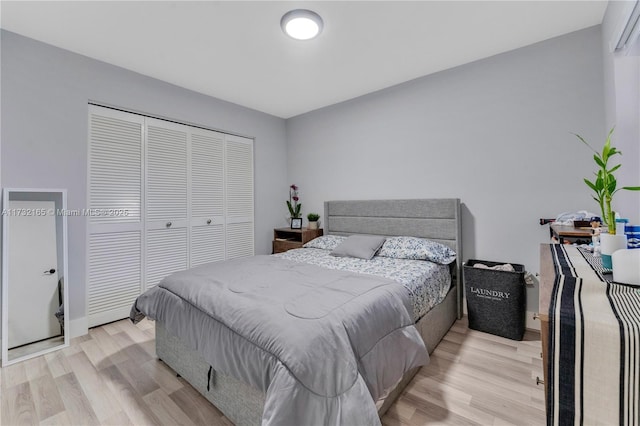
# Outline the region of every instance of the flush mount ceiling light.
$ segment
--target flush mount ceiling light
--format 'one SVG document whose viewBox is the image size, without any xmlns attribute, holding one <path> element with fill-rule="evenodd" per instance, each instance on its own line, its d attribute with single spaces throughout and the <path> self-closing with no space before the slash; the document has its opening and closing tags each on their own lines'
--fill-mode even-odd
<svg viewBox="0 0 640 426">
<path fill-rule="evenodd" d="M 309 40 L 314 38 L 320 34 L 323 28 L 323 22 L 321 17 L 316 13 L 312 11 L 304 9 L 298 9 L 287 12 L 281 19 L 281 26 L 286 35 L 298 40 Z"/>
</svg>

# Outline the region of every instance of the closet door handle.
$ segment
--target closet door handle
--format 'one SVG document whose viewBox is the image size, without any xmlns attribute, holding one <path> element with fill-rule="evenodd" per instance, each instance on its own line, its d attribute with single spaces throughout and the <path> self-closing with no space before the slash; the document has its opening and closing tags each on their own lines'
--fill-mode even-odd
<svg viewBox="0 0 640 426">
<path fill-rule="evenodd" d="M 211 224 L 212 220 L 210 219 L 209 218 L 206 222 L 207 224 Z"/>
<path fill-rule="evenodd" d="M 172 226 L 172 221 L 171 223 L 170 221 L 166 223 L 166 227 L 168 228 Z"/>
<path fill-rule="evenodd" d="M 54 274 L 56 271 L 56 269 L 52 268 L 43 272 L 45 273 L 43 274 L 49 275 Z"/>
</svg>

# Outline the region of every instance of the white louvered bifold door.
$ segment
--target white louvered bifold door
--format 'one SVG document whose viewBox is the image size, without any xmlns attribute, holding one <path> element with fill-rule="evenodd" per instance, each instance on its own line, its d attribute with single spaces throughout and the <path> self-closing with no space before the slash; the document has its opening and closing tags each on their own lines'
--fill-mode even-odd
<svg viewBox="0 0 640 426">
<path fill-rule="evenodd" d="M 142 170 L 143 148 L 143 117 L 94 106 L 89 106 L 89 117 L 88 211 L 83 212 L 88 221 L 87 272 L 87 307 L 88 323 L 90 327 L 127 317 L 135 298 L 141 293 L 142 269 L 142 196 L 143 174 Z"/>
<path fill-rule="evenodd" d="M 224 207 L 224 134 L 212 131 L 194 128 L 191 132 L 191 178 L 190 261 L 191 268 L 205 263 L 225 260 Z"/>
<path fill-rule="evenodd" d="M 188 267 L 188 232 L 187 221 L 188 171 L 187 167 L 188 157 L 188 126 L 147 118 L 146 137 L 146 207 L 145 211 L 146 227 L 146 251 L 145 288 L 149 289 L 157 285 L 165 276 Z"/>
<path fill-rule="evenodd" d="M 225 168 L 226 220 L 226 258 L 229 259 L 254 255 L 254 201 L 253 166 L 253 140 L 236 136 L 226 135 L 225 152 Z"/>
<path fill-rule="evenodd" d="M 155 286 L 168 274 L 206 263 L 254 255 L 254 199 L 253 140 L 116 110 L 89 105 L 89 161 L 88 168 L 87 309 L 89 326 L 95 326 L 127 317 L 135 298 L 142 292 Z"/>
</svg>

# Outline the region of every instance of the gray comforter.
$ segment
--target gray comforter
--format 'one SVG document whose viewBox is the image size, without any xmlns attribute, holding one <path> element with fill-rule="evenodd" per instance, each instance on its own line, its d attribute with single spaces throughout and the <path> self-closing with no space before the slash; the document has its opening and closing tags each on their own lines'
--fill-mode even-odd
<svg viewBox="0 0 640 426">
<path fill-rule="evenodd" d="M 327 269 L 268 256 L 247 258 L 209 264 L 169 276 L 158 285 L 138 297 L 131 311 L 131 319 L 137 322 L 145 316 L 160 321 L 186 345 L 198 351 L 214 369 L 242 380 L 267 393 L 262 421 L 263 425 L 380 425 L 374 401 L 382 397 L 397 384 L 405 371 L 428 363 L 428 354 L 410 315 L 410 302 L 403 286 L 386 278 Z"/>
</svg>

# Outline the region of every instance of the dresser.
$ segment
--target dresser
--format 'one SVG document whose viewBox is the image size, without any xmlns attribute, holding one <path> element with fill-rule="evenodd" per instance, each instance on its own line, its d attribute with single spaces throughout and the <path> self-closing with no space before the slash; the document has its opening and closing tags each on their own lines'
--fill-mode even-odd
<svg viewBox="0 0 640 426">
<path fill-rule="evenodd" d="M 590 242 L 593 234 L 593 229 L 589 227 L 575 227 L 572 225 L 568 225 L 550 224 L 550 231 L 551 237 L 556 239 L 561 245 L 567 240 L 572 242 L 579 241 L 583 241 Z"/>
<path fill-rule="evenodd" d="M 547 392 L 548 356 L 549 320 L 549 305 L 555 279 L 555 270 L 553 261 L 551 255 L 550 244 L 540 244 L 540 269 L 539 292 L 539 314 L 542 351 L 543 372 L 544 376 L 545 396 L 546 400 Z"/>
<path fill-rule="evenodd" d="M 540 248 L 540 313 L 544 376 L 548 424 L 638 424 L 640 368 L 640 289 L 607 282 L 598 257 L 594 258 L 590 253 L 575 246 L 542 244 Z"/>
</svg>

